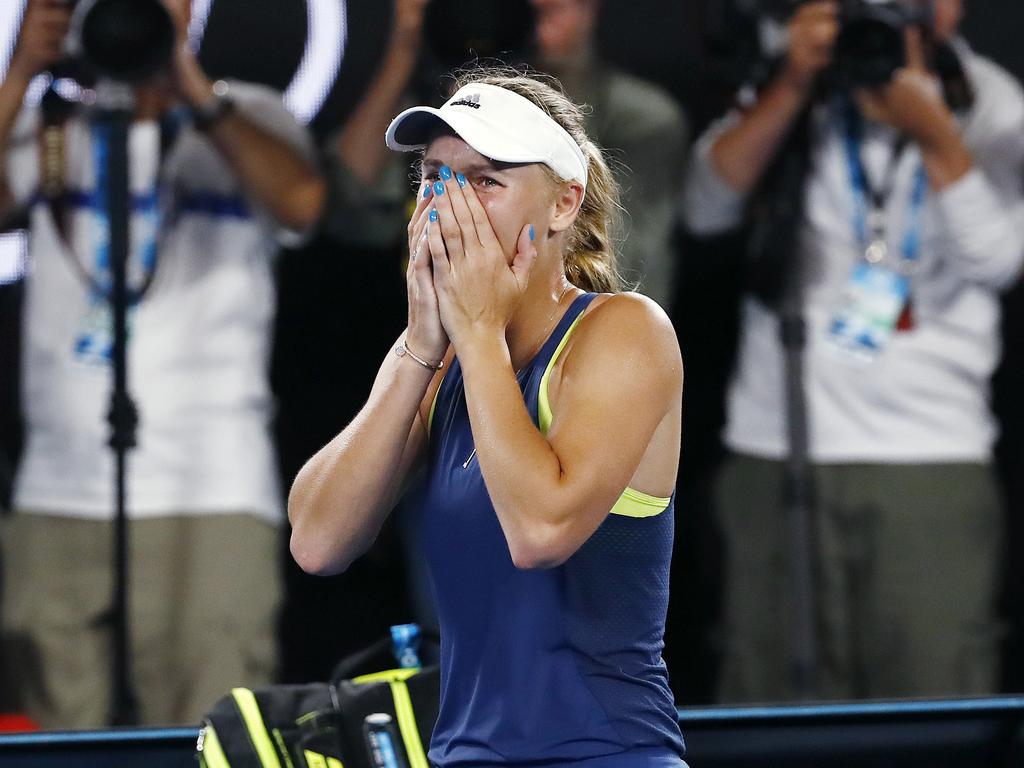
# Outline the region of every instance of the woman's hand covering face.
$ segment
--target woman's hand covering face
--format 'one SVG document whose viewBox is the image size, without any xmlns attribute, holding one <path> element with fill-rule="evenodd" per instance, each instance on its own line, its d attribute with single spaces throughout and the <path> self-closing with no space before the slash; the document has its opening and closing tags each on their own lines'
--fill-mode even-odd
<svg viewBox="0 0 1024 768">
<path fill-rule="evenodd" d="M 442 323 L 455 346 L 472 334 L 486 335 L 503 334 L 526 289 L 537 252 L 533 241 L 535 228 L 530 224 L 522 225 L 515 242 L 515 251 L 510 263 L 473 183 L 460 173 L 455 173 L 447 166 L 442 166 L 432 188 L 432 197 L 437 221 L 427 229 L 427 241 L 433 266 L 433 277 Z"/>
<path fill-rule="evenodd" d="M 449 342 L 440 318 L 437 294 L 434 287 L 431 260 L 427 238 L 428 227 L 438 228 L 438 224 L 430 221 L 434 206 L 431 181 L 421 182 L 418 203 L 408 225 L 408 246 L 409 260 L 407 272 L 408 310 L 408 328 L 406 342 L 414 353 L 432 362 L 440 361 L 446 352 Z"/>
</svg>

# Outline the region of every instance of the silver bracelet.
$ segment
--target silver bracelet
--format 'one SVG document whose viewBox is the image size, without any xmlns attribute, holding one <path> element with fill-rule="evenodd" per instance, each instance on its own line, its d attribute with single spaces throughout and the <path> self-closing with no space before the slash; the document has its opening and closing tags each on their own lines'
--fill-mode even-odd
<svg viewBox="0 0 1024 768">
<path fill-rule="evenodd" d="M 444 365 L 443 359 L 435 365 L 422 358 L 417 355 L 407 347 L 404 341 L 400 341 L 394 350 L 395 354 L 400 358 L 407 356 L 422 366 L 432 371 L 438 371 L 442 369 Z"/>
</svg>

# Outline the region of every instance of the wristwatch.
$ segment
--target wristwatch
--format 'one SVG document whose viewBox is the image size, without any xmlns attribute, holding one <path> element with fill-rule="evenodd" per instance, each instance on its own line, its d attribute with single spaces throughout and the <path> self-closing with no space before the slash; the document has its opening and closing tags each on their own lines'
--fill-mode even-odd
<svg viewBox="0 0 1024 768">
<path fill-rule="evenodd" d="M 230 95 L 228 83 L 223 80 L 218 80 L 213 85 L 213 97 L 202 104 L 191 108 L 193 123 L 198 130 L 204 132 L 208 131 L 234 111 L 236 104 Z"/>
</svg>

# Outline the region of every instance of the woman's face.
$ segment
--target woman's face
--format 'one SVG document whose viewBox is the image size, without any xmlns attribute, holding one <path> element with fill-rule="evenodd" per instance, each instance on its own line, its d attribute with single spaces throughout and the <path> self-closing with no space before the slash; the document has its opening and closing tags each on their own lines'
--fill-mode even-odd
<svg viewBox="0 0 1024 768">
<path fill-rule="evenodd" d="M 539 238 L 547 230 L 552 214 L 554 199 L 552 184 L 540 164 L 509 164 L 490 160 L 471 148 L 465 141 L 454 135 L 445 134 L 434 139 L 428 145 L 422 163 L 423 180 L 438 181 L 441 166 L 448 166 L 453 174 L 462 173 L 473 188 L 486 213 L 502 249 L 510 263 L 515 256 L 518 238 L 525 225 L 533 224 Z"/>
</svg>

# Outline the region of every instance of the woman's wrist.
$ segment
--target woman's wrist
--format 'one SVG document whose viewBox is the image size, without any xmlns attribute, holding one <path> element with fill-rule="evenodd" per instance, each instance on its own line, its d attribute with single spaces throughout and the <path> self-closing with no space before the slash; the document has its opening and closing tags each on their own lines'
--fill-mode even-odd
<svg viewBox="0 0 1024 768">
<path fill-rule="evenodd" d="M 410 351 L 414 352 L 418 356 L 435 364 L 442 360 L 447 352 L 449 344 L 447 340 L 443 340 L 439 341 L 418 336 L 409 329 L 402 337 L 402 341 Z"/>
<path fill-rule="evenodd" d="M 457 356 L 463 369 L 479 365 L 488 365 L 507 363 L 511 366 L 510 354 L 503 330 L 482 328 L 476 328 L 458 337 L 458 340 L 453 342 Z"/>
<path fill-rule="evenodd" d="M 430 355 L 425 357 L 417 352 L 417 347 L 410 345 L 407 339 L 403 339 L 398 343 L 394 349 L 394 353 L 400 358 L 407 357 L 424 369 L 434 372 L 441 370 L 444 365 L 444 353 Z"/>
</svg>

